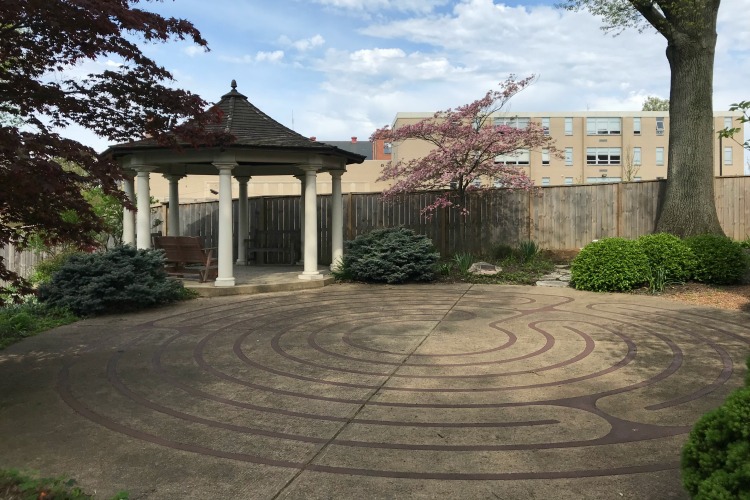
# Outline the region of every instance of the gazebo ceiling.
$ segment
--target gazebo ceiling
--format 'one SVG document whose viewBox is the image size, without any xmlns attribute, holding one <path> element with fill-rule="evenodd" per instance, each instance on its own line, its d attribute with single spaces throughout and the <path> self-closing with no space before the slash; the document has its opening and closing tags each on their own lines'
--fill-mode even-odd
<svg viewBox="0 0 750 500">
<path fill-rule="evenodd" d="M 146 165 L 154 168 L 154 172 L 169 174 L 215 175 L 217 170 L 213 162 L 235 162 L 238 166 L 233 170 L 233 175 L 294 175 L 300 173 L 300 166 L 316 165 L 326 170 L 343 170 L 347 164 L 362 163 L 366 157 L 339 148 L 328 144 L 311 140 L 277 122 L 248 101 L 246 96 L 237 91 L 237 84 L 233 79 L 230 92 L 224 94 L 216 105 L 222 112 L 221 122 L 207 128 L 230 133 L 233 137 L 232 142 L 221 147 L 195 147 L 185 144 L 181 151 L 160 145 L 153 139 L 145 139 L 111 146 L 101 155 L 110 155 L 121 162 L 123 166 Z"/>
</svg>

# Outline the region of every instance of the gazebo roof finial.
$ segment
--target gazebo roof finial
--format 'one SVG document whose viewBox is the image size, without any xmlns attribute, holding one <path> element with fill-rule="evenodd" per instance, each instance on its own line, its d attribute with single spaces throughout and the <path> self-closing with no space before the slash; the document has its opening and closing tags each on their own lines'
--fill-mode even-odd
<svg viewBox="0 0 750 500">
<path fill-rule="evenodd" d="M 234 79 L 232 79 L 231 84 L 231 88 L 234 90 L 236 90 L 237 86 L 236 80 Z"/>
</svg>

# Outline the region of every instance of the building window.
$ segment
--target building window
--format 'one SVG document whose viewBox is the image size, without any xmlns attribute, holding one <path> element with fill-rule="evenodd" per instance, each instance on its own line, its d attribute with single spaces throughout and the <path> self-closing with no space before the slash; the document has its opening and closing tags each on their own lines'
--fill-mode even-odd
<svg viewBox="0 0 750 500">
<path fill-rule="evenodd" d="M 549 165 L 550 163 L 550 159 L 549 150 L 547 149 L 543 149 L 542 152 L 542 165 Z"/>
<path fill-rule="evenodd" d="M 621 148 L 587 148 L 586 152 L 587 158 L 587 165 L 619 165 L 621 162 Z"/>
<path fill-rule="evenodd" d="M 612 183 L 616 183 L 621 182 L 621 177 L 586 177 L 586 183 L 597 184 Z"/>
<path fill-rule="evenodd" d="M 573 134 L 573 118 L 571 117 L 566 117 L 564 123 L 564 128 L 566 137 L 567 136 L 572 136 Z"/>
<path fill-rule="evenodd" d="M 733 128 L 732 123 L 732 117 L 724 117 L 724 127 L 725 129 L 729 129 Z"/>
<path fill-rule="evenodd" d="M 656 120 L 656 134 L 659 135 L 664 135 L 665 126 L 664 125 L 664 118 L 662 117 L 657 117 Z"/>
<path fill-rule="evenodd" d="M 587 135 L 621 135 L 621 118 L 617 118 L 595 117 L 597 118 L 587 118 Z"/>
<path fill-rule="evenodd" d="M 513 128 L 519 129 L 523 129 L 528 127 L 530 123 L 530 118 L 526 117 L 494 117 L 493 122 L 494 126 L 507 126 Z"/>
<path fill-rule="evenodd" d="M 550 184 L 550 178 L 548 177 L 542 177 L 542 186 L 549 186 Z"/>
<path fill-rule="evenodd" d="M 499 155 L 495 157 L 495 163 L 504 163 L 510 165 L 529 165 L 530 161 L 530 155 L 529 150 L 520 149 L 512 153 L 505 155 Z"/>
<path fill-rule="evenodd" d="M 639 147 L 634 147 L 633 150 L 633 165 L 641 165 L 641 148 Z"/>
<path fill-rule="evenodd" d="M 542 126 L 543 132 L 545 136 L 549 136 L 550 134 L 550 118 L 548 117 L 544 117 L 546 118 L 542 118 Z"/>
<path fill-rule="evenodd" d="M 571 147 L 566 147 L 565 150 L 565 165 L 568 166 L 572 166 L 573 164 L 573 148 Z"/>
<path fill-rule="evenodd" d="M 565 177 L 564 182 L 565 185 L 572 185 L 573 183 L 573 177 Z"/>
<path fill-rule="evenodd" d="M 482 182 L 480 178 L 475 178 L 472 182 L 471 184 L 475 187 L 479 188 L 482 184 Z"/>
<path fill-rule="evenodd" d="M 391 154 L 392 152 L 392 143 L 388 142 L 384 142 L 383 147 L 383 153 L 386 154 Z"/>
<path fill-rule="evenodd" d="M 725 147 L 724 150 L 723 164 L 726 165 L 732 165 L 733 161 L 733 149 L 730 147 Z"/>
<path fill-rule="evenodd" d="M 656 150 L 656 165 L 659 166 L 663 166 L 664 164 L 664 148 L 662 147 L 657 147 Z"/>
<path fill-rule="evenodd" d="M 635 176 L 637 177 L 634 177 L 634 181 L 640 181 L 643 179 L 639 176 Z"/>
<path fill-rule="evenodd" d="M 634 117 L 633 120 L 633 129 L 634 135 L 641 135 L 641 118 L 639 117 Z"/>
</svg>

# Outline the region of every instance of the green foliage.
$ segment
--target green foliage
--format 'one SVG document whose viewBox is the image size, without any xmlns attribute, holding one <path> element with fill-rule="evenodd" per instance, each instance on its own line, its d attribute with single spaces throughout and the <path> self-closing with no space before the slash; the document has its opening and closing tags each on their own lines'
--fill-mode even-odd
<svg viewBox="0 0 750 500">
<path fill-rule="evenodd" d="M 0 469 L 0 498 L 7 500 L 32 500 L 44 498 L 52 500 L 73 500 L 94 499 L 95 497 L 86 493 L 78 486 L 76 480 L 58 477 L 54 478 L 39 478 L 37 474 L 32 474 L 21 472 L 15 469 Z M 114 495 L 110 500 L 126 500 L 130 497 L 127 492 L 121 491 Z"/>
<path fill-rule="evenodd" d="M 750 499 L 750 371 L 745 380 L 746 386 L 733 392 L 720 407 L 704 415 L 694 426 L 682 451 L 682 470 L 683 484 L 693 498 L 711 500 Z M 750 370 L 750 358 L 747 363 Z"/>
<path fill-rule="evenodd" d="M 495 244 L 491 251 L 491 256 L 494 260 L 499 261 L 506 259 L 514 254 L 514 249 L 510 245 L 502 244 Z"/>
<path fill-rule="evenodd" d="M 456 253 L 453 258 L 454 261 L 459 272 L 463 274 L 467 273 L 474 261 L 474 256 L 470 253 Z"/>
<path fill-rule="evenodd" d="M 655 268 L 652 267 L 648 278 L 648 282 L 649 292 L 653 294 L 659 293 L 663 292 L 665 287 L 667 283 L 666 275 L 666 271 L 663 267 L 659 267 Z"/>
<path fill-rule="evenodd" d="M 648 96 L 644 101 L 642 107 L 642 111 L 669 111 L 669 99 L 664 99 L 654 96 Z"/>
<path fill-rule="evenodd" d="M 534 242 L 530 240 L 520 243 L 515 253 L 516 253 L 521 261 L 525 262 L 533 260 L 541 252 L 541 248 Z"/>
<path fill-rule="evenodd" d="M 453 262 L 441 262 L 443 263 L 438 263 L 436 267 L 438 273 L 443 276 L 449 276 L 453 270 L 454 266 Z"/>
<path fill-rule="evenodd" d="M 50 329 L 76 321 L 78 317 L 64 309 L 48 307 L 32 299 L 19 304 L 6 305 L 0 308 L 0 349 L 4 348 L 25 338 Z"/>
<path fill-rule="evenodd" d="M 626 291 L 645 284 L 648 280 L 650 271 L 648 258 L 639 244 L 635 241 L 618 238 L 609 238 L 593 242 L 582 249 L 571 265 L 571 285 L 580 290 L 599 291 Z"/>
<path fill-rule="evenodd" d="M 697 261 L 695 255 L 689 246 L 679 238 L 667 233 L 658 233 L 642 236 L 637 240 L 648 258 L 649 264 L 653 275 L 663 271 L 663 283 L 688 280 L 692 277 Z"/>
<path fill-rule="evenodd" d="M 706 234 L 692 237 L 685 239 L 685 243 L 693 250 L 697 260 L 694 277 L 697 281 L 714 284 L 736 284 L 742 280 L 750 265 L 747 255 L 739 243 L 733 241 L 725 236 Z"/>
<path fill-rule="evenodd" d="M 37 285 L 49 282 L 53 274 L 59 270 L 72 256 L 79 253 L 71 250 L 67 250 L 45 259 L 36 265 L 32 274 L 29 279 L 32 284 Z"/>
<path fill-rule="evenodd" d="M 750 249 L 750 237 L 749 237 L 744 240 L 742 240 L 738 242 L 741 247 L 746 249 Z"/>
<path fill-rule="evenodd" d="M 375 282 L 400 283 L 407 281 L 429 281 L 434 279 L 434 269 L 439 257 L 430 240 L 425 236 L 416 234 L 410 229 L 399 227 L 374 230 L 346 243 L 346 250 L 339 271 L 339 276 L 346 276 L 354 280 Z"/>
<path fill-rule="evenodd" d="M 164 268 L 164 259 L 163 252 L 159 250 L 138 250 L 130 246 L 122 246 L 103 253 L 83 254 L 72 256 L 53 277 L 50 282 L 39 287 L 39 299 L 53 307 L 64 307 L 81 316 L 87 316 L 112 312 L 130 311 L 154 306 L 178 300 L 182 297 L 182 282 L 168 278 Z"/>
</svg>

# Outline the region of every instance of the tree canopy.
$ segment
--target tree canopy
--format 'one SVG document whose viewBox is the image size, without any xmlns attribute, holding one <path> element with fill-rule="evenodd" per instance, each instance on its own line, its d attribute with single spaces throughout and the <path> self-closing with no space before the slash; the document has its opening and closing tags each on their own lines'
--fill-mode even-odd
<svg viewBox="0 0 750 500">
<path fill-rule="evenodd" d="M 720 0 L 565 0 L 560 6 L 572 10 L 585 9 L 603 18 L 605 31 L 620 31 L 627 28 L 635 28 L 641 31 L 649 27 L 653 28 L 667 40 L 666 55 L 671 68 L 669 110 L 670 121 L 667 184 L 664 198 L 658 217 L 656 231 L 671 233 L 681 237 L 707 233 L 723 234 L 715 208 L 713 183 L 714 171 L 713 147 L 714 143 L 712 94 L 714 58 L 717 37 L 716 26 Z"/>
<path fill-rule="evenodd" d="M 187 39 L 204 48 L 208 45 L 195 27 L 187 20 L 164 17 L 137 7 L 139 0 L 4 0 L 0 15 L 0 221 L 0 247 L 11 243 L 23 248 L 32 235 L 40 236 L 49 246 L 71 241 L 82 247 L 92 244 L 92 236 L 103 229 L 103 223 L 81 192 L 94 187 L 125 201 L 116 186 L 121 174 L 112 159 L 101 157 L 90 147 L 60 134 L 68 126 L 82 126 L 113 142 L 123 142 L 149 135 L 166 144 L 213 141 L 217 138 L 203 133 L 203 124 L 216 119 L 215 113 L 205 113 L 206 104 L 199 96 L 168 86 L 173 75 L 142 52 L 138 44 Z M 27 284 L 0 259 L 0 279 L 23 289 Z M 73 74 L 86 64 L 99 70 L 79 78 Z M 71 162 L 80 168 L 65 168 Z"/>
<path fill-rule="evenodd" d="M 642 111 L 669 111 L 669 100 L 653 96 L 648 96 L 644 101 L 642 107 Z"/>
<path fill-rule="evenodd" d="M 522 151 L 542 148 L 549 149 L 552 155 L 556 152 L 551 138 L 546 135 L 539 124 L 531 123 L 526 126 L 495 125 L 490 122 L 494 113 L 501 110 L 512 97 L 532 83 L 534 76 L 519 80 L 512 74 L 507 80 L 499 84 L 500 89 L 488 91 L 485 96 L 470 103 L 456 108 L 436 112 L 432 117 L 392 129 L 386 126 L 374 132 L 370 140 L 381 139 L 391 143 L 398 143 L 408 140 L 418 140 L 425 141 L 433 146 L 430 152 L 422 157 L 385 163 L 379 181 L 393 181 L 392 186 L 383 192 L 386 198 L 418 190 L 448 190 L 423 210 L 430 212 L 440 207 L 452 207 L 466 213 L 466 193 L 488 187 L 488 182 L 496 182 L 504 187 L 526 189 L 532 187 L 533 183 L 522 168 L 505 162 Z"/>
</svg>

